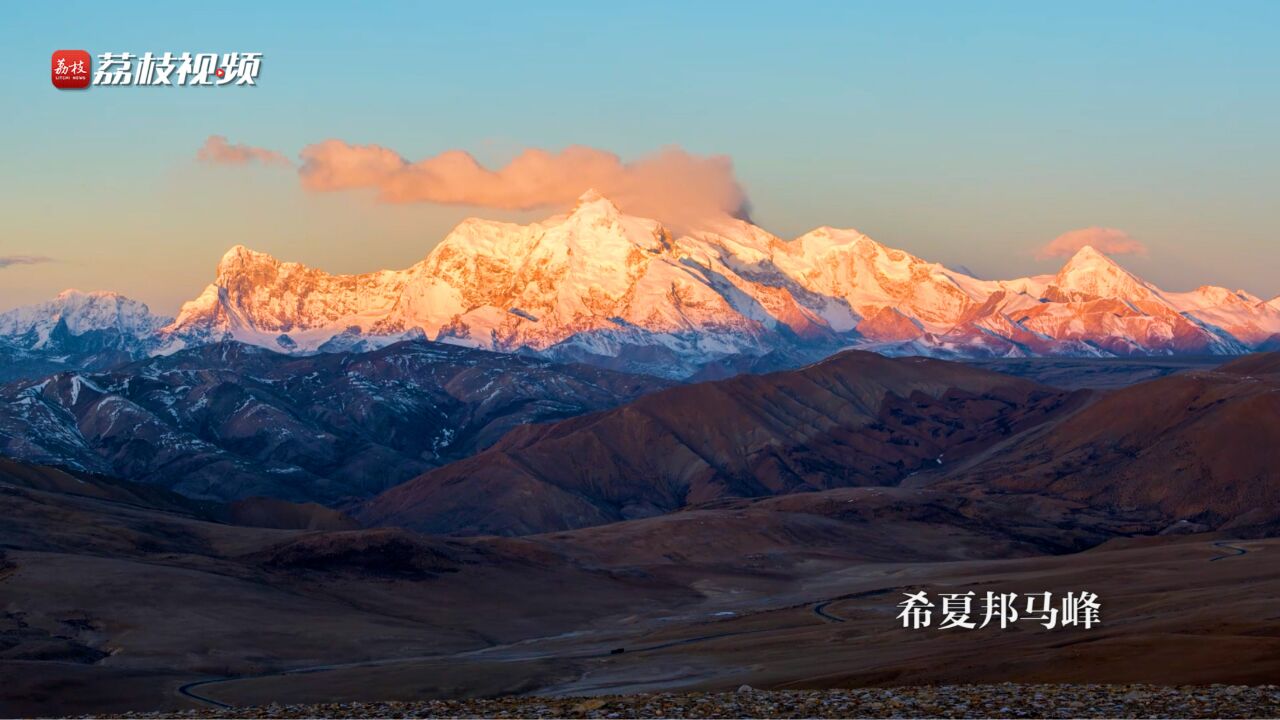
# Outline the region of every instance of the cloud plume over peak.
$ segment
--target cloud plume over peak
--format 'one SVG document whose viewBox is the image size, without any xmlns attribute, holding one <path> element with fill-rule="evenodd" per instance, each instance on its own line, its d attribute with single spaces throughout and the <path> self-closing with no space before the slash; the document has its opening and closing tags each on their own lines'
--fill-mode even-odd
<svg viewBox="0 0 1280 720">
<path fill-rule="evenodd" d="M 215 164 L 245 165 L 252 163 L 258 163 L 266 165 L 287 166 L 293 165 L 284 154 L 269 149 L 240 144 L 230 144 L 225 136 L 213 135 L 208 137 L 195 156 L 199 161 Z"/>
<path fill-rule="evenodd" d="M 419 161 L 409 161 L 391 149 L 377 145 L 354 145 L 334 138 L 304 147 L 298 172 L 305 190 L 323 192 L 369 189 L 383 202 L 467 205 L 510 210 L 567 207 L 587 189 L 597 189 L 628 213 L 656 218 L 670 223 L 683 224 L 727 215 L 746 219 L 750 201 L 735 176 L 731 159 L 726 156 L 698 156 L 673 145 L 627 163 L 611 152 L 583 146 L 571 146 L 557 152 L 534 148 L 526 149 L 501 168 L 485 168 L 467 151 L 449 150 Z M 198 149 L 197 160 L 213 164 L 244 165 L 254 164 L 290 166 L 294 165 L 284 154 L 265 148 L 230 143 L 225 136 L 213 135 Z"/>
<path fill-rule="evenodd" d="M 674 146 L 627 163 L 611 152 L 575 145 L 558 152 L 529 148 L 497 170 L 483 167 L 466 151 L 451 150 L 413 163 L 391 150 L 377 145 L 352 145 L 339 140 L 329 140 L 303 148 L 300 172 L 305 189 L 318 192 L 373 188 L 384 202 L 458 204 L 517 210 L 569 205 L 587 189 L 596 188 L 629 213 L 680 223 L 721 215 L 745 216 L 748 208 L 747 196 L 735 177 L 731 160 L 724 156 L 699 157 Z"/>
<path fill-rule="evenodd" d="M 1094 226 L 1069 231 L 1060 235 L 1043 247 L 1037 253 L 1037 259 L 1072 256 L 1087 245 L 1102 253 L 1111 255 L 1128 254 L 1144 256 L 1148 254 L 1147 247 L 1124 231 L 1112 228 Z"/>
<path fill-rule="evenodd" d="M 29 265 L 53 262 L 52 258 L 44 256 L 32 255 L 8 255 L 6 256 L 0 256 L 0 270 L 15 265 Z"/>
</svg>

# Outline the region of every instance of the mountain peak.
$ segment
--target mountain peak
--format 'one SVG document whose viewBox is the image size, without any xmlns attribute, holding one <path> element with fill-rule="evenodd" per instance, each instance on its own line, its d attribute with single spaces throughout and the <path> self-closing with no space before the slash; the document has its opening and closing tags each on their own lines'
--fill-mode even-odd
<svg viewBox="0 0 1280 720">
<path fill-rule="evenodd" d="M 1097 271 L 1111 269 L 1126 272 L 1117 262 L 1107 255 L 1099 251 L 1090 245 L 1085 245 L 1076 252 L 1064 265 L 1059 274 L 1067 273 L 1075 271 Z"/>
<path fill-rule="evenodd" d="M 594 188 L 589 188 L 580 195 L 577 201 L 578 204 L 590 203 L 602 199 L 606 199 L 604 195 Z"/>
<path fill-rule="evenodd" d="M 1090 245 L 1083 245 L 1073 256 L 1072 260 L 1097 259 L 1110 260 L 1107 256 Z"/>
<path fill-rule="evenodd" d="M 110 300 L 113 301 L 128 301 L 129 299 L 113 291 L 83 291 L 73 288 L 68 288 L 58 293 L 55 297 L 55 301 L 63 302 L 74 301 Z"/>
<path fill-rule="evenodd" d="M 1076 299 L 1097 298 L 1102 297 L 1126 300 L 1142 300 L 1151 297 L 1155 291 L 1149 284 L 1136 277 L 1109 257 L 1092 247 L 1085 245 L 1057 272 L 1053 285 Z"/>
<path fill-rule="evenodd" d="M 1264 301 L 1243 289 L 1230 290 L 1224 287 L 1209 285 L 1202 285 L 1192 292 L 1215 304 L 1243 303 L 1252 304 L 1258 304 Z"/>
<path fill-rule="evenodd" d="M 1130 274 L 1108 256 L 1100 252 L 1091 246 L 1087 245 L 1076 252 L 1059 271 L 1058 278 L 1063 278 L 1077 275 L 1102 273 L 1109 274 L 1120 273 L 1126 275 Z"/>
<path fill-rule="evenodd" d="M 240 271 L 249 266 L 265 264 L 277 264 L 275 258 L 268 254 L 252 250 L 241 244 L 237 244 L 228 250 L 220 260 L 217 266 L 217 272 L 220 277 L 230 272 Z"/>
<path fill-rule="evenodd" d="M 579 196 L 572 211 L 572 215 L 620 215 L 620 209 L 608 198 L 594 188 L 590 188 Z"/>
<path fill-rule="evenodd" d="M 846 229 L 829 226 L 820 226 L 806 233 L 798 238 L 801 242 L 829 247 L 848 247 L 864 255 L 870 256 L 890 249 L 861 232 L 855 229 Z"/>
<path fill-rule="evenodd" d="M 220 262 L 236 261 L 257 254 L 249 249 L 244 244 L 236 244 L 225 252 Z"/>
</svg>

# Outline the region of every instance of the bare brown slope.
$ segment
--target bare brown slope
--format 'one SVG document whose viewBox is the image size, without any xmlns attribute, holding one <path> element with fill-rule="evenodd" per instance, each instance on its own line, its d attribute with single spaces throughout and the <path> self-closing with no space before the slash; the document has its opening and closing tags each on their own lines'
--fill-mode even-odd
<svg viewBox="0 0 1280 720">
<path fill-rule="evenodd" d="M 219 508 L 216 504 L 189 499 L 161 488 L 66 469 L 26 463 L 0 457 L 0 484 L 40 491 L 76 495 L 212 519 L 218 515 Z"/>
<path fill-rule="evenodd" d="M 1043 421 L 1068 404 L 1071 395 L 1017 378 L 923 357 L 892 359 L 866 352 L 848 352 L 799 370 L 673 388 L 612 410 L 552 424 L 518 427 L 488 451 L 425 474 L 370 501 L 358 511 L 362 522 L 402 526 L 433 532 L 465 534 L 521 534 L 568 529 L 654 515 L 726 496 L 755 497 L 834 487 L 895 484 L 916 470 L 959 458 Z"/>
<path fill-rule="evenodd" d="M 330 530 L 349 530 L 358 527 L 355 521 L 339 511 L 312 503 L 297 504 L 271 498 L 249 498 L 226 505 L 210 501 L 194 500 L 159 487 L 67 469 L 24 463 L 0 457 L 0 485 L 42 492 L 89 498 L 162 512 L 173 513 L 211 522 L 221 522 L 250 527 L 285 529 Z"/>
<path fill-rule="evenodd" d="M 1248 355 L 1228 362 L 1217 368 L 1221 372 L 1247 376 L 1275 376 L 1280 375 L 1280 352 L 1267 352 Z"/>
<path fill-rule="evenodd" d="M 1032 433 L 1002 453 L 969 468 L 957 468 L 952 474 L 957 483 L 979 483 L 1003 490 L 1056 495 L 1100 507 L 1156 509 L 1171 522 L 1183 520 L 1216 528 L 1275 526 L 1280 520 L 1280 354 L 1255 355 L 1231 362 L 1216 370 L 1185 373 L 1141 384 L 1111 393 L 1078 413 L 1041 432 Z"/>
</svg>

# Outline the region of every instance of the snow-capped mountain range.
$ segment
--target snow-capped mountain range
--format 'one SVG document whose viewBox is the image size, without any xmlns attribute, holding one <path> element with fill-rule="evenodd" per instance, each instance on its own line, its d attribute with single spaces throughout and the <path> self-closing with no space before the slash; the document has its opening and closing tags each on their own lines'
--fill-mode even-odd
<svg viewBox="0 0 1280 720">
<path fill-rule="evenodd" d="M 571 211 L 527 226 L 471 218 L 458 226 L 420 262 L 405 270 L 339 276 L 236 246 L 220 260 L 214 281 L 171 322 L 120 296 L 67 294 L 50 303 L 0 314 L 0 334 L 33 349 L 48 343 L 60 321 L 74 335 L 109 327 L 152 355 L 229 338 L 291 354 L 373 348 L 413 336 L 502 352 L 529 352 L 681 377 L 726 358 L 856 346 L 886 353 L 965 357 L 1050 355 L 1231 354 L 1280 345 L 1280 297 L 1268 302 L 1244 292 L 1209 286 L 1182 293 L 1167 292 L 1135 276 L 1092 248 L 1081 249 L 1057 274 L 1002 281 L 982 280 L 882 245 L 856 231 L 822 227 L 788 242 L 744 221 L 726 219 L 699 230 L 676 235 L 655 220 L 625 215 L 608 199 L 588 191 Z"/>
<path fill-rule="evenodd" d="M 172 318 L 152 314 L 147 305 L 111 292 L 98 292 L 86 293 L 75 290 L 66 290 L 50 301 L 16 309 L 0 314 L 0 335 L 29 349 L 44 349 L 56 345 L 68 336 L 79 337 L 91 332 L 114 332 L 125 338 L 138 340 L 150 337 L 172 322 Z"/>
<path fill-rule="evenodd" d="M 50 301 L 9 311 L 0 315 L 0 381 L 21 377 L 41 376 L 66 369 L 105 369 L 149 354 L 159 347 L 161 330 L 173 319 L 153 314 L 145 304 L 108 292 L 84 293 L 68 289 Z"/>
</svg>

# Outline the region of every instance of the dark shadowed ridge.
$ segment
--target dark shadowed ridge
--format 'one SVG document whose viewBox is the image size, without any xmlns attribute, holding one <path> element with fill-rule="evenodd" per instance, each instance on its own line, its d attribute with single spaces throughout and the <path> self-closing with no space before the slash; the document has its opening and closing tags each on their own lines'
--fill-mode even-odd
<svg viewBox="0 0 1280 720">
<path fill-rule="evenodd" d="M 192 497 L 226 501 L 257 496 L 333 504 L 369 496 L 431 468 L 487 448 L 516 425 L 560 419 L 613 406 L 671 384 L 665 380 L 415 340 L 369 352 L 289 356 L 237 343 L 216 343 L 102 372 L 69 372 L 0 386 L 0 454 L 37 464 L 56 465 L 168 488 Z"/>
</svg>

